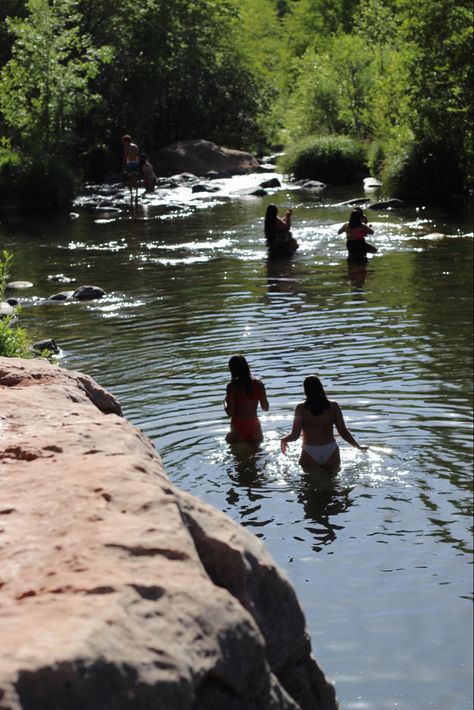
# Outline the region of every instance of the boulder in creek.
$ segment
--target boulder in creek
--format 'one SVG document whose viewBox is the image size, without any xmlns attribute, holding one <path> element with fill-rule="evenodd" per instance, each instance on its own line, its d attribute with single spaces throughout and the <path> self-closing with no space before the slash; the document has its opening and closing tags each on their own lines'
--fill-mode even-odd
<svg viewBox="0 0 474 710">
<path fill-rule="evenodd" d="M 268 189 L 269 188 L 276 188 L 281 187 L 281 183 L 279 179 L 275 177 L 268 180 L 266 180 L 260 183 L 260 187 Z"/>
<path fill-rule="evenodd" d="M 260 162 L 253 156 L 247 152 L 221 147 L 210 141 L 199 139 L 193 140 L 184 140 L 170 145 L 160 150 L 153 157 L 153 163 L 158 176 L 170 176 L 179 173 L 187 172 L 199 176 L 204 176 L 212 171 L 220 172 L 225 171 L 231 174 L 243 174 L 257 170 Z"/>
<path fill-rule="evenodd" d="M 397 208 L 401 208 L 405 206 L 405 203 L 401 200 L 397 198 L 390 198 L 388 199 L 372 203 L 368 205 L 368 209 L 375 210 L 392 209 Z"/>
<path fill-rule="evenodd" d="M 72 295 L 74 299 L 83 300 L 91 300 L 98 299 L 102 298 L 105 294 L 104 290 L 97 286 L 87 285 L 83 285 L 74 291 Z"/>
<path fill-rule="evenodd" d="M 8 282 L 5 288 L 14 290 L 17 289 L 19 290 L 26 289 L 33 287 L 33 283 L 29 281 L 22 280 L 18 280 L 16 281 Z"/>
<path fill-rule="evenodd" d="M 3 710 L 137 710 L 337 710 L 336 693 L 313 657 L 304 617 L 291 584 L 269 555 L 261 541 L 222 512 L 178 488 L 168 478 L 152 442 L 122 417 L 119 402 L 89 377 L 39 360 L 0 358 L 1 426 L 0 453 L 0 513 L 2 536 L 0 655 L 0 705 Z"/>
<path fill-rule="evenodd" d="M 69 299 L 73 295 L 73 291 L 63 291 L 65 292 L 60 292 L 49 297 L 49 300 L 58 301 L 64 301 Z"/>
<path fill-rule="evenodd" d="M 41 341 L 35 342 L 32 346 L 32 348 L 35 352 L 40 353 L 47 351 L 56 354 L 60 354 L 60 349 L 54 340 L 50 339 L 46 339 Z"/>
<path fill-rule="evenodd" d="M 268 194 L 265 189 L 259 186 L 254 187 L 244 188 L 235 191 L 240 196 L 246 196 L 263 197 Z"/>
<path fill-rule="evenodd" d="M 306 190 L 320 192 L 326 188 L 326 184 L 322 182 L 313 180 L 304 180 L 300 185 L 301 189 Z"/>
<path fill-rule="evenodd" d="M 357 198 L 353 198 L 339 203 L 338 202 L 336 206 L 345 206 L 345 205 L 349 206 L 366 204 L 368 202 L 368 198 L 366 197 L 361 197 Z"/>
<path fill-rule="evenodd" d="M 12 316 L 15 314 L 15 307 L 7 301 L 0 301 L 0 318 L 4 318 Z"/>
<path fill-rule="evenodd" d="M 214 193 L 219 191 L 219 188 L 217 187 L 212 186 L 203 184 L 200 183 L 193 185 L 191 189 L 193 193 L 199 193 L 203 192 L 210 193 Z"/>
</svg>

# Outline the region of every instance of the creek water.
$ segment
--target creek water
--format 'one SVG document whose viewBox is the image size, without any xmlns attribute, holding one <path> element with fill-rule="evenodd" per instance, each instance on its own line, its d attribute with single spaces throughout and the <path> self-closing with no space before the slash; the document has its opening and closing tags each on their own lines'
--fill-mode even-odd
<svg viewBox="0 0 474 710">
<path fill-rule="evenodd" d="M 221 509 L 260 538 L 292 581 L 305 613 L 315 656 L 335 685 L 344 710 L 427 709 L 459 710 L 472 707 L 472 531 L 472 212 L 417 208 L 368 213 L 375 232 L 372 241 L 380 251 L 365 265 L 349 265 L 338 227 L 350 213 L 341 201 L 365 195 L 361 185 L 326 190 L 321 196 L 285 185 L 265 198 L 237 197 L 233 190 L 262 179 L 260 175 L 223 181 L 215 194 L 192 193 L 186 186 L 141 200 L 136 210 L 98 212 L 78 206 L 75 218 L 3 218 L 0 227 L 0 247 L 15 253 L 12 278 L 31 280 L 34 288 L 16 293 L 23 306 L 19 322 L 37 339 L 52 338 L 62 347 L 61 365 L 88 373 L 120 399 L 126 417 L 153 440 L 174 483 Z M 287 457 L 279 452 L 279 438 L 290 430 L 295 404 L 303 399 L 302 379 L 313 372 L 320 376 L 329 396 L 340 403 L 349 429 L 370 449 L 365 454 L 341 442 L 342 467 L 336 476 L 303 475 L 298 465 L 299 443 L 291 443 Z M 242 446 L 233 451 L 224 443 L 229 424 L 222 408 L 230 354 L 244 353 L 254 374 L 265 381 L 271 410 L 261 416 L 265 441 L 256 455 Z M 293 233 L 300 246 L 293 258 L 269 260 L 262 235 L 262 217 L 269 201 L 293 208 Z M 47 299 L 51 294 L 83 284 L 100 285 L 107 293 L 101 301 L 56 303 Z M 53 283 L 47 277 L 60 273 L 75 280 L 71 286 Z"/>
</svg>

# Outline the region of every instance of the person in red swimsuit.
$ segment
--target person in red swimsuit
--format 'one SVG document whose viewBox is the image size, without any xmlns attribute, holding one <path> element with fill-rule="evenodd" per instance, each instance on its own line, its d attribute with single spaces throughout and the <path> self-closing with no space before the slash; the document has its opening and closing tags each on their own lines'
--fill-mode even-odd
<svg viewBox="0 0 474 710">
<path fill-rule="evenodd" d="M 231 419 L 230 430 L 226 437 L 228 444 L 245 442 L 253 446 L 257 446 L 262 442 L 263 438 L 260 422 L 257 415 L 258 403 L 264 411 L 269 411 L 269 406 L 264 385 L 259 379 L 252 377 L 249 366 L 244 356 L 240 355 L 233 355 L 229 361 L 229 368 L 231 375 L 231 380 L 227 386 L 224 407 L 226 413 Z"/>
<path fill-rule="evenodd" d="M 365 236 L 374 234 L 373 229 L 369 226 L 361 208 L 357 207 L 351 212 L 348 223 L 343 224 L 338 231 L 338 234 L 346 233 L 346 243 L 349 259 L 366 259 L 368 253 L 377 253 L 377 248 L 371 244 L 365 241 Z"/>
</svg>

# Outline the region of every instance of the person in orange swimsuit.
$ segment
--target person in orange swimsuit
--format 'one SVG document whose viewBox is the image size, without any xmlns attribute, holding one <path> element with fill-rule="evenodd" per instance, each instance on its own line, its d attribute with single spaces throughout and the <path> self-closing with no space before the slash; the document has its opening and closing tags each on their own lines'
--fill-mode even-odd
<svg viewBox="0 0 474 710">
<path fill-rule="evenodd" d="M 226 441 L 231 444 L 245 442 L 253 446 L 257 446 L 264 440 L 259 419 L 257 415 L 257 409 L 259 403 L 263 411 L 269 411 L 269 406 L 264 385 L 259 379 L 252 377 L 249 366 L 244 356 L 240 355 L 233 355 L 229 361 L 229 368 L 231 375 L 231 380 L 227 386 L 224 407 L 226 414 L 231 417 L 230 430 L 226 437 Z"/>
<path fill-rule="evenodd" d="M 288 443 L 297 440 L 302 433 L 303 437 L 302 449 L 299 463 L 303 469 L 310 469 L 319 466 L 337 468 L 340 464 L 340 457 L 339 448 L 334 436 L 333 430 L 334 425 L 342 438 L 355 448 L 366 450 L 368 446 L 361 446 L 346 427 L 342 412 L 337 402 L 328 400 L 321 382 L 317 376 L 311 375 L 304 380 L 304 389 L 306 400 L 297 405 L 295 410 L 292 431 L 281 439 L 281 453 L 286 453 Z"/>
</svg>

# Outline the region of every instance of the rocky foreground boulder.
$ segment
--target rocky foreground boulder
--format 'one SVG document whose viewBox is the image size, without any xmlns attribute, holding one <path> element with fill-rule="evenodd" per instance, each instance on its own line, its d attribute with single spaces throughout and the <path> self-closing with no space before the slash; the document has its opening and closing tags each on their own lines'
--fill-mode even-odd
<svg viewBox="0 0 474 710">
<path fill-rule="evenodd" d="M 151 442 L 122 416 L 119 403 L 88 376 L 59 368 L 42 360 L 0 359 L 0 710 L 242 710 L 291 709 L 332 710 L 337 707 L 334 690 L 312 657 L 303 615 L 291 586 L 259 541 L 221 512 L 176 488 L 166 476 L 160 459 Z"/>
<path fill-rule="evenodd" d="M 231 174 L 244 174 L 255 171 L 260 167 L 259 161 L 253 156 L 247 152 L 221 147 L 210 141 L 199 139 L 180 141 L 162 149 L 153 157 L 155 173 L 161 176 L 169 176 L 184 173 L 189 173 L 196 176 L 204 176 L 211 172 Z"/>
</svg>

